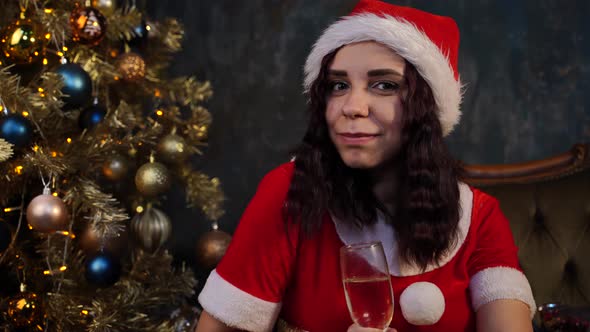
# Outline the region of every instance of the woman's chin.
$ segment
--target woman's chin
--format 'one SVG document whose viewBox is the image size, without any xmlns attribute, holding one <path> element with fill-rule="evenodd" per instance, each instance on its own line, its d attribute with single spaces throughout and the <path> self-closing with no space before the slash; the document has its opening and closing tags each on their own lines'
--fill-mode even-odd
<svg viewBox="0 0 590 332">
<path fill-rule="evenodd" d="M 345 165 L 351 168 L 358 169 L 371 169 L 377 166 L 374 162 L 367 160 L 363 158 L 343 158 L 343 161 Z"/>
</svg>

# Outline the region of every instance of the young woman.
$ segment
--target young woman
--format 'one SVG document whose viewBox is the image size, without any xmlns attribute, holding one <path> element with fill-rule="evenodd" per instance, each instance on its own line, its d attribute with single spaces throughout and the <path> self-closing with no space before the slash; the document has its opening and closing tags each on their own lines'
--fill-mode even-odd
<svg viewBox="0 0 590 332">
<path fill-rule="evenodd" d="M 199 298 L 204 310 L 196 331 L 270 331 L 276 323 L 286 331 L 372 331 L 354 325 L 348 312 L 340 276 L 339 249 L 346 244 L 380 241 L 385 249 L 395 297 L 395 313 L 391 326 L 400 332 L 421 331 L 532 331 L 531 320 L 535 305 L 529 284 L 518 264 L 517 252 L 508 223 L 495 199 L 461 182 L 459 170 L 448 153 L 443 139 L 460 120 L 461 87 L 457 74 L 458 28 L 452 19 L 378 1 L 362 0 L 348 16 L 330 26 L 316 43 L 306 63 L 305 89 L 309 96 L 310 120 L 308 130 L 292 161 L 273 170 L 263 179 L 242 218 L 225 257 L 211 274 Z"/>
</svg>

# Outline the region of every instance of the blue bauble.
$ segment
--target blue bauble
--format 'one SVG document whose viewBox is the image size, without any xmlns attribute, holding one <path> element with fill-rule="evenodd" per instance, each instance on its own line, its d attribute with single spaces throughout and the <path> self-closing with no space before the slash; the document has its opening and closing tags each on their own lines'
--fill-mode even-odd
<svg viewBox="0 0 590 332">
<path fill-rule="evenodd" d="M 27 146 L 30 142 L 32 137 L 33 131 L 30 121 L 23 116 L 16 114 L 11 114 L 0 118 L 0 137 L 16 146 L 14 147 L 21 148 Z"/>
<path fill-rule="evenodd" d="M 84 109 L 80 114 L 79 119 L 79 126 L 83 129 L 92 129 L 101 122 L 104 118 L 106 114 L 106 108 L 98 104 L 94 104 Z"/>
<path fill-rule="evenodd" d="M 120 278 L 121 270 L 121 266 L 118 259 L 104 252 L 101 252 L 88 258 L 86 262 L 86 280 L 90 283 L 100 287 L 106 287 L 112 285 Z"/>
<path fill-rule="evenodd" d="M 60 66 L 56 71 L 61 77 L 64 83 L 64 85 L 61 91 L 66 95 L 63 99 L 64 103 L 64 110 L 69 110 L 83 107 L 89 104 L 92 99 L 92 82 L 90 77 L 86 71 L 80 66 L 74 63 L 68 63 Z"/>
</svg>

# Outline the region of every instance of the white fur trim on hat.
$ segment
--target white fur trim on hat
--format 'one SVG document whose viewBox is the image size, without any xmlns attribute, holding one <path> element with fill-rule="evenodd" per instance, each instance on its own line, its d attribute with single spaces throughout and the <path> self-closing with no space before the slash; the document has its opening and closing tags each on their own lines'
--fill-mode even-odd
<svg viewBox="0 0 590 332">
<path fill-rule="evenodd" d="M 269 302 L 258 298 L 236 287 L 224 279 L 214 269 L 210 274 L 205 285 L 198 298 L 198 299 L 204 310 L 212 316 L 229 326 L 243 330 L 256 332 L 271 331 L 278 316 L 281 308 L 281 303 Z"/>
<path fill-rule="evenodd" d="M 535 314 L 536 310 L 536 306 L 530 285 L 526 277 L 523 273 L 516 269 L 508 267 L 492 267 L 477 272 L 471 279 L 470 284 L 470 288 L 473 308 L 476 312 L 482 306 L 493 301 L 503 299 L 511 299 L 521 301 L 528 305 L 532 318 Z"/>
<path fill-rule="evenodd" d="M 381 43 L 395 51 L 399 55 L 414 65 L 419 73 L 431 87 L 438 109 L 438 116 L 445 136 L 449 134 L 459 121 L 461 113 L 460 108 L 462 97 L 462 90 L 460 81 L 455 79 L 454 72 L 447 56 L 430 40 L 428 36 L 413 24 L 405 20 L 386 15 L 382 16 L 368 13 L 364 13 L 343 18 L 330 26 L 322 35 L 315 44 L 305 64 L 305 73 L 304 86 L 305 92 L 309 92 L 313 83 L 318 77 L 322 61 L 325 56 L 343 45 L 370 40 Z"/>
<path fill-rule="evenodd" d="M 400 297 L 400 305 L 403 317 L 411 324 L 419 326 L 432 325 L 438 322 L 442 316 L 445 310 L 445 299 L 441 290 L 435 284 L 428 282 L 416 282 L 407 287 L 402 293 Z"/>
</svg>

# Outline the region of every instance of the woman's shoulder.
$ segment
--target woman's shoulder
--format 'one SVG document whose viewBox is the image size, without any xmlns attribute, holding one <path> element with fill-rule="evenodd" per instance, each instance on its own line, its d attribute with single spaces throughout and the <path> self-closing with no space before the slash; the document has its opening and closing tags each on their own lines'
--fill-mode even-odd
<svg viewBox="0 0 590 332">
<path fill-rule="evenodd" d="M 247 207 L 243 213 L 238 226 L 237 232 L 241 229 L 251 230 L 254 235 L 259 235 L 262 229 L 271 232 L 277 232 L 277 234 L 284 231 L 282 210 L 287 196 L 293 171 L 293 167 L 292 163 L 285 163 L 273 169 L 266 174 L 260 182 L 253 197 L 249 202 Z"/>
<path fill-rule="evenodd" d="M 473 195 L 473 201 L 470 231 L 471 236 L 481 237 L 482 235 L 489 234 L 502 234 L 502 237 L 507 239 L 512 238 L 510 225 L 508 220 L 502 211 L 499 200 L 493 196 L 477 188 L 471 188 Z"/>
<path fill-rule="evenodd" d="M 289 161 L 278 166 L 273 169 L 266 174 L 265 178 L 268 177 L 275 179 L 280 179 L 278 178 L 287 179 L 291 180 L 290 179 L 294 172 L 295 166 L 295 162 L 293 161 Z"/>
<path fill-rule="evenodd" d="M 258 184 L 254 198 L 254 200 L 260 200 L 265 201 L 268 203 L 273 203 L 282 206 L 284 200 L 285 200 L 290 187 L 291 180 L 294 170 L 294 162 L 288 162 L 283 164 L 282 164 L 266 173 L 262 179 Z"/>
<path fill-rule="evenodd" d="M 474 187 L 470 186 L 470 188 L 473 194 L 473 214 L 481 215 L 482 214 L 486 215 L 490 213 L 494 210 L 500 208 L 500 204 L 498 199 L 482 190 Z"/>
<path fill-rule="evenodd" d="M 287 189 L 289 186 L 295 169 L 294 162 L 290 161 L 282 164 L 268 172 L 263 178 L 260 182 L 259 186 L 259 190 L 264 187 L 271 186 L 278 189 Z"/>
</svg>

